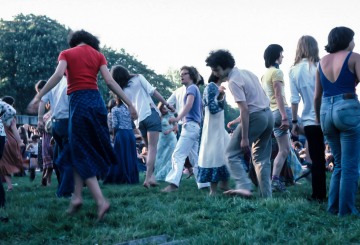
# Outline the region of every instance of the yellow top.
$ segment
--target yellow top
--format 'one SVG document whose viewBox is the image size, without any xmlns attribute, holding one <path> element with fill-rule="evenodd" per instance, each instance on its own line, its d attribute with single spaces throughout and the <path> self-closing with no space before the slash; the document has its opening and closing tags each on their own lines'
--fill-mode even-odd
<svg viewBox="0 0 360 245">
<path fill-rule="evenodd" d="M 263 88 L 267 96 L 269 97 L 270 101 L 270 107 L 271 111 L 274 111 L 278 109 L 278 106 L 276 102 L 274 89 L 273 85 L 275 81 L 279 81 L 281 84 L 281 93 L 283 98 L 284 106 L 288 108 L 288 105 L 286 101 L 284 89 L 284 84 L 283 73 L 281 70 L 274 67 L 269 67 L 261 79 Z"/>
</svg>

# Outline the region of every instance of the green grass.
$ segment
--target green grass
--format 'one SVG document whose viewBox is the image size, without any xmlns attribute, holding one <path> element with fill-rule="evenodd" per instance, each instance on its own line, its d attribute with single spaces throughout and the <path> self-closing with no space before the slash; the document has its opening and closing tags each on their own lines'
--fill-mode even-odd
<svg viewBox="0 0 360 245">
<path fill-rule="evenodd" d="M 84 204 L 80 212 L 73 216 L 68 216 L 64 214 L 70 199 L 59 199 L 55 197 L 56 181 L 54 177 L 51 187 L 41 187 L 39 173 L 32 184 L 27 177 L 13 177 L 13 183 L 18 183 L 12 192 L 7 192 L 7 206 L 6 211 L 10 219 L 9 223 L 0 223 L 0 244 L 112 244 L 164 234 L 169 236 L 171 240 L 185 240 L 185 244 L 360 244 L 360 219 L 353 217 L 340 218 L 326 213 L 326 204 L 310 203 L 305 199 L 311 191 L 311 185 L 304 180 L 301 185 L 289 187 L 290 195 L 286 197 L 276 193 L 272 199 L 265 200 L 258 198 L 245 199 L 220 195 L 216 197 L 208 197 L 208 190 L 197 190 L 194 179 L 183 179 L 180 188 L 177 192 L 166 194 L 159 191 L 167 185 L 163 183 L 158 187 L 148 190 L 140 185 L 102 185 L 102 190 L 111 203 L 111 209 L 102 222 L 96 224 L 96 206 L 87 189 L 84 189 Z"/>
</svg>

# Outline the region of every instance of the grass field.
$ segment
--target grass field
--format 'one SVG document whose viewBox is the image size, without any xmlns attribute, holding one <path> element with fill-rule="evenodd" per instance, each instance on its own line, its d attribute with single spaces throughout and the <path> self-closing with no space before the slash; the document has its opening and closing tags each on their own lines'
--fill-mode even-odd
<svg viewBox="0 0 360 245">
<path fill-rule="evenodd" d="M 286 197 L 275 193 L 272 199 L 264 200 L 256 197 L 249 199 L 245 199 L 220 195 L 215 197 L 208 197 L 208 190 L 197 190 L 194 179 L 183 179 L 180 188 L 177 192 L 166 194 L 159 191 L 167 184 L 161 183 L 160 187 L 152 188 L 148 190 L 140 185 L 102 185 L 102 190 L 111 203 L 111 209 L 102 222 L 96 224 L 96 206 L 87 189 L 84 190 L 84 204 L 80 212 L 73 216 L 68 216 L 63 212 L 68 208 L 69 199 L 59 199 L 55 197 L 56 181 L 54 177 L 51 187 L 41 187 L 39 172 L 34 182 L 30 182 L 28 177 L 14 177 L 12 182 L 18 184 L 13 191 L 7 193 L 7 207 L 6 212 L 10 219 L 9 223 L 0 223 L 0 244 L 118 244 L 128 241 L 160 235 L 167 235 L 170 241 L 183 241 L 183 244 L 360 244 L 360 219 L 353 217 L 340 218 L 326 213 L 326 205 L 307 201 L 311 187 L 305 180 L 299 185 L 289 187 L 290 195 Z M 356 204 L 360 202 L 359 197 Z"/>
</svg>

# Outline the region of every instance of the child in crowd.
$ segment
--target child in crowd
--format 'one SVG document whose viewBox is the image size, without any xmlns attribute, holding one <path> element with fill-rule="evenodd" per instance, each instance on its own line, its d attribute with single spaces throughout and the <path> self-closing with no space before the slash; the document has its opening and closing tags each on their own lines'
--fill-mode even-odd
<svg viewBox="0 0 360 245">
<path fill-rule="evenodd" d="M 166 176 L 171 169 L 172 164 L 171 161 L 171 157 L 175 148 L 177 142 L 175 132 L 177 128 L 177 124 L 169 124 L 169 118 L 174 117 L 173 113 L 170 113 L 163 103 L 159 102 L 158 107 L 161 113 L 161 119 L 162 131 L 160 135 L 157 147 L 157 154 L 155 162 L 155 169 L 154 173 L 155 173 L 156 180 L 164 181 Z"/>
<path fill-rule="evenodd" d="M 30 176 L 30 180 L 33 181 L 35 177 L 35 171 L 38 166 L 38 159 L 39 147 L 40 135 L 35 134 L 31 136 L 31 141 L 28 145 L 26 149 L 26 150 L 29 155 L 28 154 L 29 160 L 29 166 Z"/>
<path fill-rule="evenodd" d="M 132 184 L 139 183 L 139 175 L 137 167 L 137 160 L 136 143 L 135 138 L 132 127 L 132 122 L 129 110 L 128 109 L 121 100 L 117 98 L 116 101 L 117 106 L 113 107 L 111 110 L 111 123 L 113 128 L 114 136 L 114 148 L 116 155 L 116 163 L 110 167 L 109 172 L 104 182 L 105 183 L 115 183 L 119 184 L 123 183 Z"/>
</svg>

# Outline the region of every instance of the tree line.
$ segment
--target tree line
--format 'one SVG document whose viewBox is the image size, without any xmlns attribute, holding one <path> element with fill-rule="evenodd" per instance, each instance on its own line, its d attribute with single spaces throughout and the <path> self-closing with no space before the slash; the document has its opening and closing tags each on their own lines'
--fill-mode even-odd
<svg viewBox="0 0 360 245">
<path fill-rule="evenodd" d="M 9 95 L 15 98 L 18 114 L 26 114 L 26 106 L 36 94 L 34 87 L 37 81 L 42 79 L 47 80 L 52 74 L 56 68 L 58 55 L 63 50 L 69 48 L 67 41 L 67 37 L 71 29 L 46 16 L 39 16 L 31 14 L 27 15 L 19 14 L 9 21 L 0 19 L 0 96 Z M 172 91 L 177 87 L 181 86 L 178 71 L 170 69 L 166 75 L 157 74 L 124 50 L 115 50 L 104 45 L 101 50 L 107 59 L 109 68 L 114 65 L 121 65 L 129 69 L 130 73 L 143 74 L 152 85 L 166 98 L 170 96 Z M 99 75 L 99 90 L 102 95 L 105 102 L 111 99 L 106 86 Z M 225 111 L 226 122 L 234 118 L 238 111 L 228 106 Z"/>
</svg>

